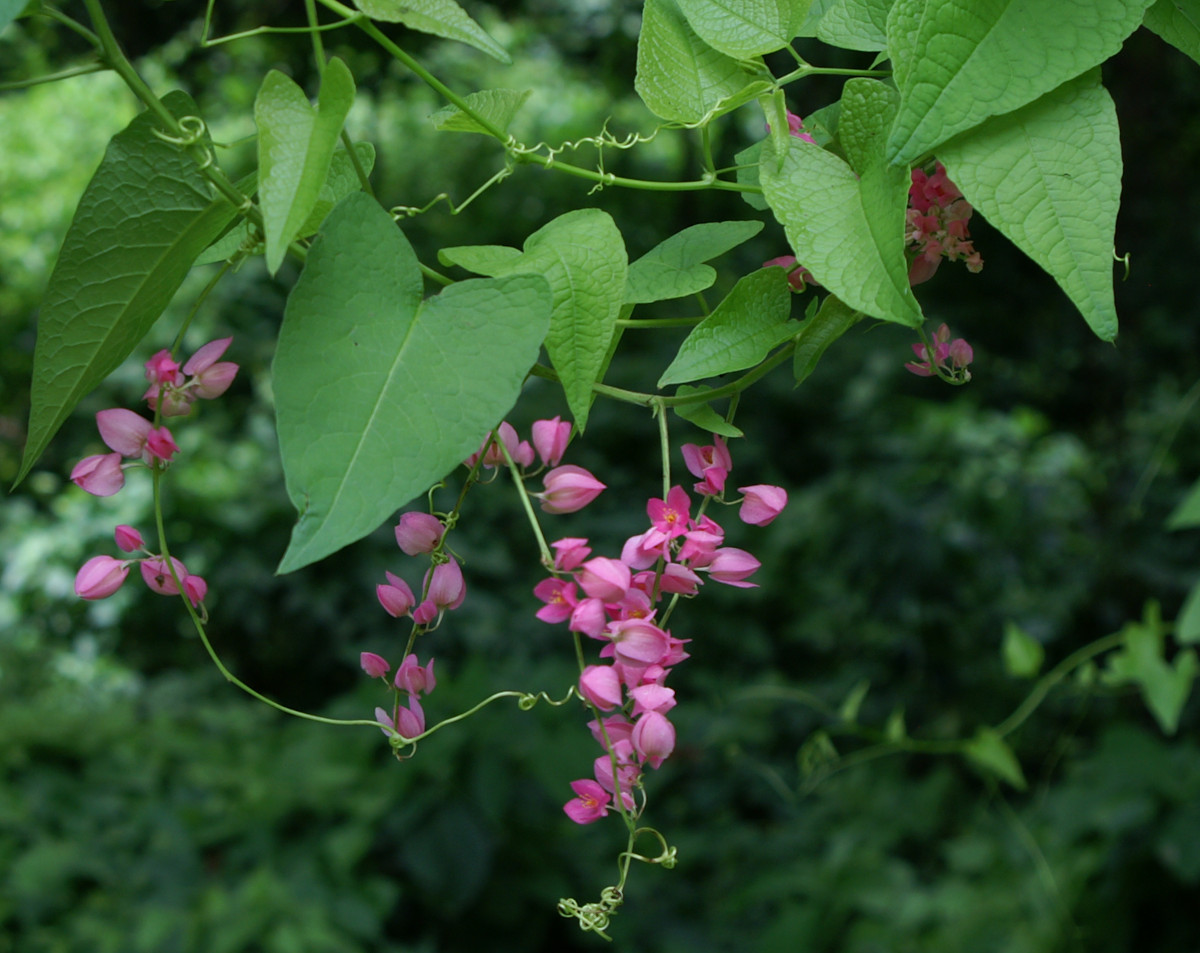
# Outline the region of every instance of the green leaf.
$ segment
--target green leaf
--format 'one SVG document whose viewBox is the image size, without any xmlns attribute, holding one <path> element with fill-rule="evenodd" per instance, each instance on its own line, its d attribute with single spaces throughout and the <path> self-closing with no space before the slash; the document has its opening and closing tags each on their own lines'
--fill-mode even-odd
<svg viewBox="0 0 1200 953">
<path fill-rule="evenodd" d="M 288 301 L 273 370 L 279 440 L 289 495 L 301 514 L 278 572 L 287 572 L 316 561 L 372 531 L 395 510 L 424 491 L 470 454 L 513 405 L 549 325 L 550 293 L 543 278 L 531 275 L 463 281 L 422 302 L 423 281 L 414 251 L 390 217 L 371 197 L 357 192 L 341 202 L 326 219 Z"/>
<path fill-rule="evenodd" d="M 592 388 L 605 368 L 605 359 L 623 301 L 628 265 L 623 238 L 609 214 L 597 209 L 579 209 L 556 218 L 528 237 L 519 256 L 504 246 L 461 246 L 441 250 L 439 260 L 491 275 L 533 273 L 545 275 L 553 294 L 553 311 L 550 330 L 544 343 L 561 383 L 578 431 L 584 430 L 592 399 Z"/>
<path fill-rule="evenodd" d="M 1005 629 L 1002 647 L 1002 654 L 1005 670 L 1010 676 L 1018 678 L 1034 678 L 1039 672 L 1044 660 L 1044 650 L 1041 644 L 1026 633 L 1014 623 L 1007 622 Z"/>
<path fill-rule="evenodd" d="M 797 387 L 814 371 L 818 361 L 831 344 L 843 335 L 863 317 L 862 313 L 851 308 L 831 293 L 825 298 L 816 314 L 808 318 L 802 323 L 797 336 L 793 365 L 793 371 Z"/>
<path fill-rule="evenodd" d="M 1099 337 L 1111 341 L 1118 331 L 1113 291 L 1113 245 L 1122 167 L 1117 117 L 1112 101 L 1094 73 L 1068 83 L 1022 109 L 995 119 L 945 145 L 938 153 L 951 178 L 971 204 L 1055 279 Z"/>
<path fill-rule="evenodd" d="M 674 0 L 646 0 L 638 43 L 635 89 L 649 110 L 662 119 L 685 122 L 698 122 L 716 111 L 721 103 L 742 91 L 750 77 L 735 59 L 719 52 L 703 41 L 689 25 Z"/>
<path fill-rule="evenodd" d="M 678 0 L 679 8 L 696 34 L 711 47 L 731 57 L 744 59 L 781 49 L 796 35 L 806 18 L 812 0 Z"/>
<path fill-rule="evenodd" d="M 856 724 L 861 706 L 870 689 L 870 681 L 862 680 L 853 687 L 841 705 L 838 712 L 840 720 L 849 724 Z"/>
<path fill-rule="evenodd" d="M 904 709 L 902 707 L 894 710 L 890 715 L 884 727 L 884 736 L 885 740 L 892 743 L 896 743 L 903 740 L 907 737 L 907 733 L 905 721 Z"/>
<path fill-rule="evenodd" d="M 971 740 L 966 743 L 964 753 L 969 760 L 986 773 L 994 775 L 1019 790 L 1026 790 L 1027 784 L 1019 762 L 1008 745 L 994 729 L 982 726 Z"/>
<path fill-rule="evenodd" d="M 763 223 L 755 221 L 727 221 L 699 224 L 687 228 L 663 241 L 629 265 L 624 303 L 646 303 L 687 296 L 708 289 L 716 280 L 716 270 L 702 263 L 721 255 L 743 243 L 761 231 Z"/>
<path fill-rule="evenodd" d="M 694 328 L 681 345 L 675 358 L 658 380 L 658 388 L 749 368 L 761 362 L 769 352 L 795 334 L 801 325 L 788 319 L 791 307 L 791 295 L 785 271 L 780 268 L 764 268 L 743 277 L 716 309 Z"/>
<path fill-rule="evenodd" d="M 266 75 L 256 97 L 254 111 L 258 130 L 259 204 L 263 215 L 267 270 L 274 275 L 282 262 L 290 242 L 294 240 L 315 206 L 328 173 L 337 141 L 355 94 L 354 80 L 341 59 L 334 58 L 327 65 L 323 77 L 316 110 L 312 108 L 302 89 L 283 73 L 273 70 Z"/>
<path fill-rule="evenodd" d="M 852 79 L 845 85 L 838 133 L 850 163 L 812 144 L 790 137 L 786 155 L 776 156 L 769 140 L 764 140 L 759 169 L 765 197 L 783 226 L 799 262 L 807 267 L 817 281 L 854 310 L 916 328 L 924 318 L 907 280 L 908 266 L 904 250 L 905 213 L 909 183 L 908 170 L 886 164 L 882 152 L 884 135 L 896 110 L 895 92 L 876 80 Z"/>
<path fill-rule="evenodd" d="M 893 0 L 832 0 L 817 27 L 816 35 L 822 42 L 842 48 L 863 51 L 879 51 L 887 48 L 887 19 Z"/>
<path fill-rule="evenodd" d="M 530 90 L 521 91 L 512 89 L 498 88 L 471 93 L 464 97 L 466 104 L 483 120 L 505 133 L 512 120 L 530 95 Z M 431 118 L 437 130 L 465 132 L 493 135 L 476 118 L 451 104 L 433 114 Z"/>
<path fill-rule="evenodd" d="M 453 0 L 354 0 L 356 7 L 373 20 L 403 24 L 411 29 L 468 44 L 507 64 L 512 62 L 509 54 Z"/>
<path fill-rule="evenodd" d="M 21 14 L 23 10 L 28 4 L 29 0 L 0 0 L 0 33 Z"/>
<path fill-rule="evenodd" d="M 1146 12 L 1143 24 L 1150 30 L 1200 64 L 1200 0 L 1157 0 Z"/>
<path fill-rule="evenodd" d="M 1166 522 L 1166 528 L 1171 531 L 1200 526 L 1200 479 L 1190 489 L 1185 497 L 1171 513 Z"/>
<path fill-rule="evenodd" d="M 215 199 L 192 157 L 156 136 L 157 123 L 152 113 L 143 112 L 111 140 L 100 165 L 85 190 L 65 238 L 40 309 L 33 372 L 29 434 L 16 482 L 20 482 L 78 401 L 120 365 L 149 330 L 178 289 L 197 255 L 226 228 L 237 212 L 224 198 Z M 162 102 L 177 117 L 197 114 L 195 103 L 183 92 L 170 92 Z"/>
<path fill-rule="evenodd" d="M 711 404 L 698 402 L 672 406 L 676 415 L 707 432 L 733 438 L 745 436 L 743 431 L 725 420 L 723 416 L 715 411 Z M 681 385 L 676 389 L 675 396 L 680 397 L 704 391 L 708 389 L 691 385 Z"/>
<path fill-rule="evenodd" d="M 438 252 L 439 261 L 444 265 L 455 265 L 476 273 L 493 277 L 509 273 L 522 257 L 522 251 L 509 246 L 487 245 L 478 246 L 457 246 L 443 249 Z"/>
<path fill-rule="evenodd" d="M 1183 604 L 1176 621 L 1175 638 L 1180 644 L 1193 644 L 1200 643 L 1200 582 L 1191 589 Z"/>
<path fill-rule="evenodd" d="M 894 65 L 894 79 L 901 94 L 901 106 L 888 142 L 888 158 L 897 165 L 909 165 L 953 136 L 1027 104 L 1112 57 L 1140 23 L 1150 0 L 1092 0 L 1088 2 L 1016 3 L 1011 0 L 896 0 L 888 19 L 888 49 Z"/>
<path fill-rule="evenodd" d="M 335 205 L 348 195 L 361 190 L 362 186 L 352 160 L 345 148 L 339 145 L 335 150 L 325 179 L 312 210 L 298 232 L 299 237 L 307 237 L 315 234 L 326 217 Z M 365 172 L 370 175 L 375 163 L 375 148 L 370 142 L 359 142 L 354 144 L 355 153 Z"/>
<path fill-rule="evenodd" d="M 1173 666 L 1165 660 L 1162 628 L 1154 614 L 1148 611 L 1145 621 L 1128 623 L 1124 628 L 1125 640 L 1122 650 L 1109 656 L 1107 669 L 1103 674 L 1104 681 L 1109 685 L 1136 684 L 1140 690 L 1144 701 L 1165 734 L 1172 735 L 1177 730 L 1179 719 L 1190 692 L 1192 683 L 1200 669 L 1200 662 L 1192 649 L 1177 653 Z"/>
</svg>

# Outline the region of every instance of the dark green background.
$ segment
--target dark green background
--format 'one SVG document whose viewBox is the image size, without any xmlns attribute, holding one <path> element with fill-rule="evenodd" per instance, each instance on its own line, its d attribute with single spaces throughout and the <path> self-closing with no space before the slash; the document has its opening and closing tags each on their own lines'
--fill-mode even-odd
<svg viewBox="0 0 1200 953">
<path fill-rule="evenodd" d="M 1095 340 L 1055 285 L 978 218 L 971 229 L 986 266 L 978 277 L 950 264 L 918 292 L 927 313 L 975 346 L 974 382 L 956 390 L 905 373 L 912 332 L 889 326 L 855 328 L 798 391 L 780 371 L 743 399 L 732 483 L 782 483 L 792 495 L 788 512 L 765 531 L 726 519 L 731 540 L 761 557 L 760 590 L 707 589 L 671 621 L 694 657 L 676 672 L 678 750 L 648 784 L 651 822 L 680 849 L 675 871 L 636 866 L 612 935 L 629 951 L 1188 951 L 1200 948 L 1200 764 L 1193 702 L 1176 737 L 1164 738 L 1135 692 L 1070 687 L 1057 692 L 1012 740 L 1032 786 L 1025 795 L 995 786 L 957 759 L 894 756 L 810 782 L 801 769 L 814 731 L 831 726 L 803 693 L 836 708 L 858 682 L 872 684 L 859 718 L 878 728 L 898 706 L 919 737 L 963 737 L 1008 715 L 1029 687 L 1003 674 L 999 640 L 1011 620 L 1044 644 L 1050 662 L 1138 617 L 1151 598 L 1172 618 L 1200 568 L 1197 533 L 1166 533 L 1162 521 L 1200 471 L 1196 411 L 1187 394 L 1200 375 L 1196 275 L 1199 144 L 1197 65 L 1143 31 L 1104 70 L 1122 122 L 1126 185 L 1116 244 L 1133 269 L 1117 289 L 1122 328 L 1115 347 Z M 560 895 L 591 901 L 612 878 L 623 839 L 615 821 L 578 829 L 560 812 L 570 780 L 587 774 L 594 751 L 578 710 L 499 704 L 424 743 L 417 758 L 398 766 L 378 734 L 287 720 L 223 683 L 175 605 L 132 583 L 109 601 L 83 605 L 70 592 L 75 569 L 92 553 L 110 552 L 116 522 L 151 528 L 146 480 L 102 501 L 65 482 L 75 460 L 100 449 L 91 413 L 135 401 L 144 386 L 138 361 L 166 345 L 213 266 L 199 270 L 134 360 L 80 406 L 33 473 L 0 508 L 0 953 L 568 950 L 600 947 L 553 910 Z M 380 611 L 372 590 L 387 568 L 417 582 L 419 569 L 396 550 L 389 527 L 321 564 L 280 579 L 272 575 L 292 524 L 272 431 L 269 362 L 294 264 L 270 280 L 257 260 L 226 280 L 200 314 L 188 347 L 228 333 L 242 371 L 233 389 L 175 429 L 185 451 L 169 482 L 168 529 L 173 548 L 210 581 L 213 640 L 238 676 L 287 705 L 360 718 L 382 699 L 356 667 L 360 650 L 396 653 L 404 628 Z M 79 191 L 133 105 L 115 83 L 98 76 L 0 97 L 0 479 L 10 485 L 23 438 L 37 301 Z M 529 2 L 471 9 L 515 55 L 508 68 L 466 48 L 392 31 L 427 65 L 462 90 L 502 85 L 535 90 L 515 129 L 527 141 L 554 141 L 653 126 L 631 92 L 639 4 Z M 426 711 L 443 718 L 508 687 L 562 693 L 575 666 L 564 631 L 533 620 L 536 555 L 505 482 L 473 492 L 455 545 L 465 558 L 469 599 L 430 640 L 440 679 Z M 567 176 L 524 167 L 457 217 L 441 206 L 403 226 L 426 264 L 447 244 L 519 242 L 558 213 L 585 205 L 611 212 L 634 258 L 675 230 L 700 221 L 759 216 L 733 195 L 600 191 Z M 426 118 L 442 104 L 350 31 L 325 36 L 352 67 L 362 92 L 350 128 L 379 147 L 375 186 L 389 204 L 422 205 L 443 189 L 460 201 L 498 168 L 497 150 L 480 137 L 435 135 Z M 250 106 L 263 71 L 276 66 L 314 89 L 304 38 L 256 38 L 197 53 L 194 5 L 114 4 L 114 28 L 158 91 L 186 86 L 223 142 L 251 135 Z M 611 553 L 643 523 L 645 498 L 658 493 L 656 426 L 647 414 L 603 402 L 568 461 L 588 466 L 611 487 L 591 509 L 550 524 L 555 535 L 588 535 Z M 0 83 L 78 63 L 79 41 L 44 21 L 14 25 L 0 39 Z M 606 153 L 606 169 L 648 178 L 693 178 L 697 141 L 681 133 L 625 154 Z M 683 334 L 629 336 L 609 382 L 649 390 Z M 719 291 L 787 246 L 771 222 L 758 239 L 722 260 Z M 720 127 L 719 162 L 762 134 L 761 118 L 748 108 Z M 218 15 L 219 31 L 293 22 L 295 4 L 261 4 L 254 14 Z M 520 427 L 564 408 L 551 387 L 534 383 L 511 419 Z M 837 84 L 817 82 L 789 90 L 790 107 L 805 114 L 838 97 Z M 866 65 L 870 57 L 812 48 L 814 63 Z M 237 175 L 253 158 L 246 141 L 220 158 Z M 701 436 L 676 420 L 675 443 Z"/>
</svg>

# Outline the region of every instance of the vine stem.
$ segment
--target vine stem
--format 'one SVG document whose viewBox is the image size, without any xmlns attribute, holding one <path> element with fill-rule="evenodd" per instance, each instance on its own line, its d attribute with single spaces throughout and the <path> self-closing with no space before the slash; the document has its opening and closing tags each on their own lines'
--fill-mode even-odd
<svg viewBox="0 0 1200 953">
<path fill-rule="evenodd" d="M 538 544 L 541 555 L 542 564 L 548 568 L 553 566 L 554 559 L 542 530 L 532 507 L 531 499 L 524 485 L 524 479 L 503 440 L 496 438 L 495 443 L 499 448 L 505 460 L 525 512 Z"/>
</svg>

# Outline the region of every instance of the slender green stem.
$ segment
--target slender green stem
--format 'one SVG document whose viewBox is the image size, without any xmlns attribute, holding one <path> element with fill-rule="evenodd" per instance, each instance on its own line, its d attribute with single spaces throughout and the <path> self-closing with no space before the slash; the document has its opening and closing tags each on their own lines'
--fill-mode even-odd
<svg viewBox="0 0 1200 953">
<path fill-rule="evenodd" d="M 525 513 L 536 538 L 541 555 L 542 564 L 548 568 L 553 566 L 554 559 L 533 509 L 530 497 L 524 485 L 524 478 L 503 440 L 497 440 L 496 444 L 499 448 L 505 460 Z"/>
<path fill-rule="evenodd" d="M 698 317 L 660 318 L 646 319 L 618 319 L 615 323 L 617 327 L 646 329 L 651 328 L 676 327 L 692 327 L 705 319 L 702 315 Z"/>
<path fill-rule="evenodd" d="M 47 5 L 43 5 L 38 12 L 53 19 L 82 37 L 94 47 L 99 48 L 100 40 L 98 36 L 77 21 L 56 9 Z"/>
<path fill-rule="evenodd" d="M 671 488 L 671 473 L 669 436 L 666 409 L 662 398 L 656 398 L 653 404 L 654 413 L 658 420 L 663 488 L 663 500 L 666 500 Z"/>
<path fill-rule="evenodd" d="M 891 70 L 856 69 L 850 68 L 823 68 L 805 64 L 775 81 L 778 86 L 783 86 L 795 81 L 816 75 L 841 75 L 859 77 L 887 77 L 893 75 Z"/>
<path fill-rule="evenodd" d="M 323 41 L 320 35 L 320 25 L 314 0 L 304 0 L 306 17 L 315 61 L 319 76 L 323 78 L 326 62 Z"/>
<path fill-rule="evenodd" d="M 58 72 L 28 79 L 0 83 L 0 92 L 27 88 L 56 82 L 77 76 L 109 70 L 104 64 L 96 63 L 62 70 Z"/>
<path fill-rule="evenodd" d="M 171 352 L 173 357 L 177 354 L 188 327 L 200 308 L 219 282 L 229 271 L 231 267 L 231 262 L 227 260 L 204 287 L 193 304 L 176 335 L 171 347 Z"/>
<path fill-rule="evenodd" d="M 428 279 L 444 287 L 455 283 L 455 280 L 423 264 L 418 263 L 422 274 Z"/>
</svg>

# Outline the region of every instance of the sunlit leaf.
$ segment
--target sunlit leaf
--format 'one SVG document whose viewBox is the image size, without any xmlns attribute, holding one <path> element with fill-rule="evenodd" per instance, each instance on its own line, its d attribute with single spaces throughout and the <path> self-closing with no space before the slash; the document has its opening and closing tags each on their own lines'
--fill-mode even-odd
<svg viewBox="0 0 1200 953">
<path fill-rule="evenodd" d="M 764 224 L 756 221 L 729 221 L 698 224 L 687 228 L 663 241 L 629 265 L 624 301 L 628 303 L 645 303 L 682 297 L 705 290 L 716 281 L 716 271 L 703 263 L 736 247 L 760 232 Z"/>
<path fill-rule="evenodd" d="M 418 31 L 465 43 L 485 52 L 506 64 L 512 62 L 509 54 L 453 0 L 354 0 L 355 6 L 373 20 L 398 23 Z"/>
<path fill-rule="evenodd" d="M 502 132 L 506 130 L 532 91 L 497 88 L 471 93 L 464 97 L 466 104 L 481 119 Z M 443 131 L 469 132 L 492 135 L 476 118 L 451 104 L 433 114 L 431 118 L 436 129 Z"/>
<path fill-rule="evenodd" d="M 1157 0 L 1145 13 L 1144 26 L 1200 64 L 1200 0 Z"/>
<path fill-rule="evenodd" d="M 716 50 L 735 58 L 747 58 L 781 49 L 796 35 L 806 18 L 812 0 L 678 0 L 679 7 L 698 36 Z"/>
</svg>

